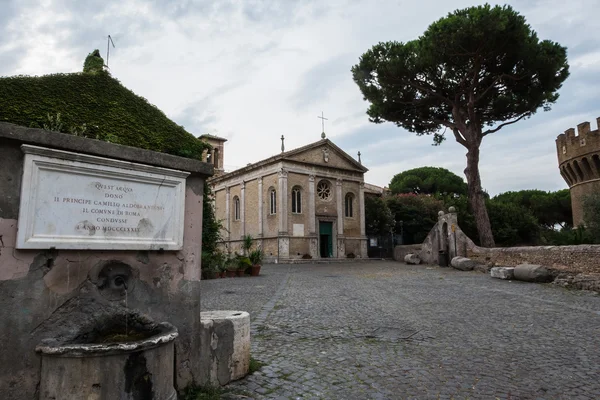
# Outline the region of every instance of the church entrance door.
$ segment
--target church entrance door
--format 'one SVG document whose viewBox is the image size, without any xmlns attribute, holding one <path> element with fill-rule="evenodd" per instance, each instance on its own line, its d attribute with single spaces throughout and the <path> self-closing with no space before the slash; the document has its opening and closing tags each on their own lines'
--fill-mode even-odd
<svg viewBox="0 0 600 400">
<path fill-rule="evenodd" d="M 328 258 L 333 257 L 333 235 L 332 222 L 319 221 L 319 238 L 320 258 Z"/>
</svg>

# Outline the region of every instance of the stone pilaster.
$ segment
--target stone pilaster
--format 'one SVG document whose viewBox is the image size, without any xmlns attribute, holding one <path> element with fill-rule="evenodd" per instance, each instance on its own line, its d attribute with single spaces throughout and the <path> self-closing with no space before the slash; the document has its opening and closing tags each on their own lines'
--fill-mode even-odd
<svg viewBox="0 0 600 400">
<path fill-rule="evenodd" d="M 343 180 L 338 178 L 336 181 L 336 197 L 337 213 L 338 217 L 337 226 L 338 236 L 344 234 L 344 216 L 345 218 L 344 209 L 344 201 L 342 188 Z"/>
<path fill-rule="evenodd" d="M 360 182 L 359 191 L 359 204 L 360 228 L 360 232 L 361 236 L 365 236 L 366 234 L 365 221 L 365 206 L 364 189 L 365 185 L 364 182 Z"/>
<path fill-rule="evenodd" d="M 227 237 L 228 241 L 231 240 L 230 233 L 230 227 L 231 229 L 230 220 L 231 216 L 230 205 L 230 188 L 226 186 L 226 198 L 225 205 L 226 219 L 226 223 Z"/>
<path fill-rule="evenodd" d="M 278 175 L 278 199 L 277 210 L 279 222 L 279 235 L 286 235 L 288 230 L 288 215 L 287 211 L 288 195 L 287 190 L 288 172 L 282 168 Z"/>
<path fill-rule="evenodd" d="M 258 237 L 262 237 L 263 235 L 263 207 L 264 209 L 263 202 L 263 179 L 264 178 L 260 177 L 257 179 L 258 185 Z"/>
<path fill-rule="evenodd" d="M 241 231 L 241 235 L 242 239 L 244 237 L 246 233 L 245 214 L 245 181 L 242 181 L 241 185 L 240 204 L 240 209 Z"/>
<path fill-rule="evenodd" d="M 368 251 L 366 234 L 365 221 L 365 206 L 364 189 L 365 185 L 364 182 L 360 182 L 359 187 L 359 208 L 360 228 L 361 242 L 360 240 L 361 246 L 361 258 L 368 258 Z"/>
<path fill-rule="evenodd" d="M 308 192 L 308 230 L 310 235 L 316 234 L 316 221 L 315 198 L 315 175 L 309 175 Z"/>
</svg>

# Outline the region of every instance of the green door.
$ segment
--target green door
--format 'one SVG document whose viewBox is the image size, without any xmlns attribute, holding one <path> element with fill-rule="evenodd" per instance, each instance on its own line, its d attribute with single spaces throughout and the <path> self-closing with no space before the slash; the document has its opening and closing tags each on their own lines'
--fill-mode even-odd
<svg viewBox="0 0 600 400">
<path fill-rule="evenodd" d="M 332 226 L 332 222 L 323 222 L 319 221 L 319 232 L 320 254 L 321 258 L 329 258 L 333 257 L 332 250 L 332 233 L 333 231 Z"/>
</svg>

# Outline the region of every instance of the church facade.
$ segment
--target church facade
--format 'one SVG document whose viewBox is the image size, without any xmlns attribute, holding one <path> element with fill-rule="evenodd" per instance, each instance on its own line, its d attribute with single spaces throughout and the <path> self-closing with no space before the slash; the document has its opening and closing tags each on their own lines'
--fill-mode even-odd
<svg viewBox="0 0 600 400">
<path fill-rule="evenodd" d="M 367 239 L 365 233 L 364 196 L 365 192 L 364 173 L 369 170 L 346 153 L 328 139 L 324 138 L 316 142 L 269 158 L 228 173 L 216 168 L 217 174 L 208 181 L 214 193 L 216 217 L 223 222 L 224 229 L 222 233 L 224 250 L 232 253 L 236 251 L 240 253 L 242 240 L 245 235 L 251 235 L 265 253 L 265 262 L 283 262 L 294 259 L 310 258 L 314 259 L 329 258 L 367 257 Z M 225 140 L 214 137 L 205 137 L 219 151 L 211 157 L 218 166 L 223 166 L 223 144 Z"/>
</svg>

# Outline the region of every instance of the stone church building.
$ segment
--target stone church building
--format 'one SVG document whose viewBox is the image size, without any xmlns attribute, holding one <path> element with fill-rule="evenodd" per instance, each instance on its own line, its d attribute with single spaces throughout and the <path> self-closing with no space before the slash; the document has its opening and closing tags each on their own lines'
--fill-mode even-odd
<svg viewBox="0 0 600 400">
<path fill-rule="evenodd" d="M 223 171 L 224 139 L 209 135 L 200 136 L 212 145 L 213 149 L 207 160 L 215 165 L 215 176 L 209 180 L 215 199 L 216 218 L 223 221 L 224 250 L 241 252 L 242 237 L 250 234 L 265 252 L 265 262 L 282 262 L 292 259 L 313 258 L 367 258 L 367 239 L 365 235 L 364 197 L 365 193 L 364 173 L 369 170 L 322 135 L 321 140 L 290 151 L 283 151 L 279 154 L 228 173 Z"/>
</svg>

